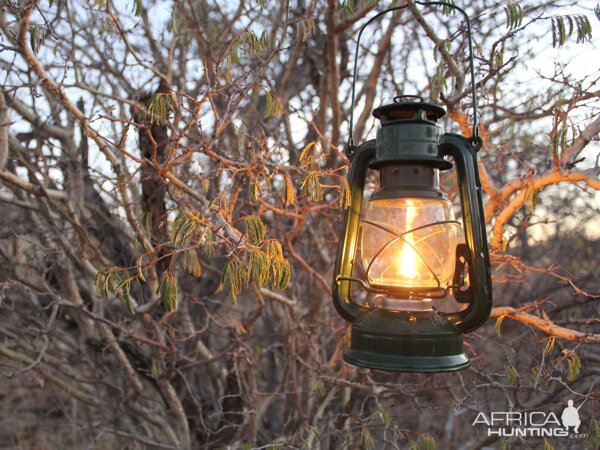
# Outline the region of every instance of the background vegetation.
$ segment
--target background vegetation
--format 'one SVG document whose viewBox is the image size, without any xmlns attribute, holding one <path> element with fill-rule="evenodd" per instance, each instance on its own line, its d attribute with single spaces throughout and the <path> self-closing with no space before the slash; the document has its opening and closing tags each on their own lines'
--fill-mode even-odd
<svg viewBox="0 0 600 450">
<path fill-rule="evenodd" d="M 344 0 L 141 1 L 0 1 L 0 206 L 0 443 L 19 448 L 263 448 L 277 444 L 289 448 L 472 448 L 495 447 L 598 448 L 600 437 L 597 424 L 600 325 L 600 244 L 598 228 L 599 157 L 598 50 L 592 38 L 600 8 L 591 2 L 473 0 L 462 5 L 472 18 L 483 149 L 480 153 L 495 284 L 493 319 L 465 340 L 472 367 L 457 374 L 399 374 L 357 369 L 341 361 L 349 327 L 330 306 L 331 281 L 341 210 L 348 200 L 345 179 L 351 67 L 357 30 L 368 15 L 399 2 Z M 376 125 L 370 111 L 399 94 L 419 94 L 446 107 L 445 130 L 469 135 L 472 109 L 464 24 L 461 16 L 441 8 L 421 7 L 408 0 L 408 8 L 371 25 L 360 47 L 355 143 L 370 137 Z M 544 410 L 559 414 L 570 398 L 578 405 L 587 439 L 488 438 L 483 428 L 471 424 L 479 412 Z M 449 173 L 442 180 L 451 198 L 457 199 L 455 178 Z"/>
</svg>

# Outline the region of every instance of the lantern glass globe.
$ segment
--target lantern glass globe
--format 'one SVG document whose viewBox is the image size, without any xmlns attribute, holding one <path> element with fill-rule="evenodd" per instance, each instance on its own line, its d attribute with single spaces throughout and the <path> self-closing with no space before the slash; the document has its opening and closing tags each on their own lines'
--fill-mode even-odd
<svg viewBox="0 0 600 450">
<path fill-rule="evenodd" d="M 450 285 L 455 265 L 455 253 L 460 231 L 460 224 L 455 221 L 452 204 L 446 199 L 415 198 L 381 198 L 368 200 L 361 221 L 360 251 L 368 282 L 371 286 L 384 289 L 400 290 L 410 298 L 412 292 L 421 296 L 439 294 Z"/>
</svg>

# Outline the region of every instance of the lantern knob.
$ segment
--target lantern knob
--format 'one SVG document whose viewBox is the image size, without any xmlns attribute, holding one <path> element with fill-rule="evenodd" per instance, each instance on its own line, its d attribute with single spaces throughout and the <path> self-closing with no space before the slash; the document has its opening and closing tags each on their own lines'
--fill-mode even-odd
<svg viewBox="0 0 600 450">
<path fill-rule="evenodd" d="M 402 102 L 407 101 L 403 99 L 405 99 L 414 98 L 419 99 L 420 102 L 424 102 L 424 98 L 418 95 L 408 94 L 403 94 L 401 95 L 396 96 L 393 98 L 394 102 Z"/>
<path fill-rule="evenodd" d="M 375 109 L 372 114 L 381 121 L 382 127 L 391 122 L 398 120 L 409 120 L 413 122 L 430 122 L 435 123 L 446 114 L 445 110 L 440 106 L 435 104 L 423 102 L 421 97 L 410 95 L 394 96 L 394 103 L 381 106 Z M 413 98 L 418 97 L 422 101 L 397 101 L 401 98 Z"/>
</svg>

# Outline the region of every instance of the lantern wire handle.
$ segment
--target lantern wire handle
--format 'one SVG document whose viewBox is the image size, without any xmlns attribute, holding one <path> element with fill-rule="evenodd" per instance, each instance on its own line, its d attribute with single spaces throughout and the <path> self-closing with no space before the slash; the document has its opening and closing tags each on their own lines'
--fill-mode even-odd
<svg viewBox="0 0 600 450">
<path fill-rule="evenodd" d="M 461 8 L 451 3 L 434 1 L 430 2 L 425 2 L 413 0 L 415 4 L 426 6 L 442 6 L 451 8 L 457 10 L 464 16 L 467 26 L 470 71 L 471 77 L 471 84 L 473 107 L 473 112 L 472 141 L 474 146 L 478 146 L 479 140 L 477 105 L 475 75 L 474 70 L 473 47 L 472 40 L 471 23 L 468 14 Z M 390 12 L 407 8 L 408 4 L 390 8 L 380 12 L 368 20 L 360 29 L 358 35 L 355 53 L 352 86 L 351 112 L 350 113 L 348 149 L 354 147 L 353 131 L 354 127 L 354 114 L 358 60 L 358 56 L 360 41 L 362 35 L 367 26 L 380 17 Z M 401 98 L 406 96 L 399 96 L 395 98 Z"/>
</svg>

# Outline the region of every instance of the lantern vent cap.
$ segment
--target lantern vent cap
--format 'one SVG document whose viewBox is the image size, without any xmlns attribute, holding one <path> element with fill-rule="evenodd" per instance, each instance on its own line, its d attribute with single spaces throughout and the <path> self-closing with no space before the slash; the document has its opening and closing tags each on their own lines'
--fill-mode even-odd
<svg viewBox="0 0 600 450">
<path fill-rule="evenodd" d="M 403 121 L 414 122 L 437 123 L 438 120 L 446 114 L 445 110 L 440 106 L 436 104 L 424 102 L 422 97 L 414 95 L 402 95 L 394 97 L 394 103 L 383 105 L 375 109 L 372 114 L 385 125 L 391 122 Z M 410 101 L 408 100 L 420 99 L 420 101 Z"/>
</svg>

